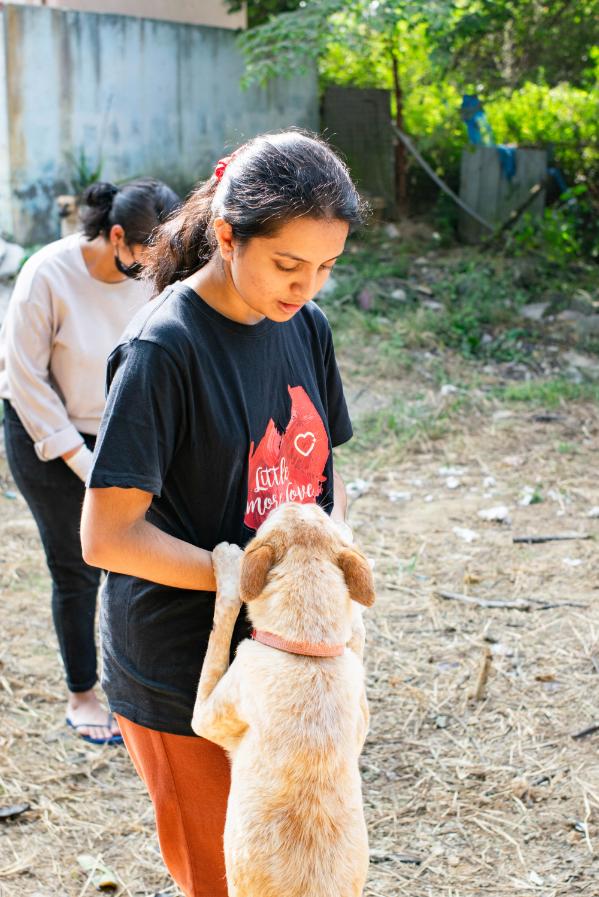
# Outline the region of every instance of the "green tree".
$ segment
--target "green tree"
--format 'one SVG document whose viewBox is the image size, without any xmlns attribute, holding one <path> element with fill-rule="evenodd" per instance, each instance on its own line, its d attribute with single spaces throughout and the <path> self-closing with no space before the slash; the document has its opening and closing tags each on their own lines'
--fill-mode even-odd
<svg viewBox="0 0 599 897">
<path fill-rule="evenodd" d="M 300 6 L 302 0 L 248 0 L 245 4 L 247 8 L 248 23 L 248 27 L 252 28 L 260 25 L 266 22 L 270 16 L 295 10 Z M 244 0 L 228 0 L 227 4 L 228 10 L 231 13 L 240 11 L 244 5 Z"/>
<path fill-rule="evenodd" d="M 440 173 L 456 175 L 465 132 L 457 114 L 461 92 L 480 92 L 496 127 L 497 140 L 553 141 L 561 154 L 570 153 L 567 167 L 572 175 L 593 176 L 597 169 L 596 126 L 585 119 L 596 104 L 591 98 L 597 95 L 597 53 L 599 0 L 375 0 L 303 0 L 291 11 L 282 11 L 287 0 L 261 0 L 269 8 L 267 21 L 243 34 L 241 40 L 246 62 L 245 82 L 266 82 L 272 77 L 306 71 L 318 63 L 321 82 L 391 89 L 395 121 L 402 130 L 412 133 Z M 402 144 L 396 146 L 396 202 L 401 211 L 407 206 L 407 158 Z M 559 98 L 576 90 L 576 109 L 584 111 L 584 123 L 576 113 L 554 116 Z M 543 121 L 551 119 L 551 134 L 543 132 Z M 585 163 L 582 167 L 574 162 L 575 155 Z"/>
<path fill-rule="evenodd" d="M 431 34 L 438 56 L 443 55 L 448 69 L 457 74 L 462 83 L 485 81 L 488 90 L 503 87 L 517 88 L 526 82 L 541 82 L 552 86 L 565 81 L 579 87 L 585 83 L 593 45 L 599 41 L 599 0 L 470 0 L 454 0 L 449 19 L 436 25 L 431 21 Z"/>
<path fill-rule="evenodd" d="M 401 78 L 402 54 L 406 34 L 431 16 L 446 15 L 450 3 L 439 0 L 420 1 L 412 0 L 305 0 L 295 11 L 271 17 L 266 23 L 245 33 L 241 41 L 246 61 L 245 83 L 256 81 L 263 83 L 278 75 L 307 70 L 317 61 L 321 61 L 334 45 L 343 47 L 355 58 L 361 59 L 371 79 L 381 70 L 385 71 L 392 85 L 396 125 L 404 130 L 404 91 Z M 396 201 L 401 212 L 407 208 L 407 156 L 402 143 L 396 144 Z"/>
</svg>

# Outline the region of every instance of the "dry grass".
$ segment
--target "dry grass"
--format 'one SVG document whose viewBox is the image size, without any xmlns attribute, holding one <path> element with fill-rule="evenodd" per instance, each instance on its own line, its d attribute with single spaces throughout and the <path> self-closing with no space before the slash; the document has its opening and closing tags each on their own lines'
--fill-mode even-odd
<svg viewBox="0 0 599 897">
<path fill-rule="evenodd" d="M 350 517 L 358 541 L 375 560 L 380 598 L 368 618 L 368 687 L 373 723 L 361 764 L 373 862 L 365 897 L 498 897 L 536 893 L 546 897 L 598 894 L 599 734 L 573 741 L 572 735 L 599 721 L 599 559 L 595 540 L 515 546 L 511 536 L 522 533 L 599 532 L 599 520 L 586 517 L 589 507 L 599 504 L 597 470 L 599 419 L 596 407 L 580 404 L 570 406 L 557 422 L 534 423 L 526 406 L 507 418 L 484 410 L 454 419 L 451 434 L 435 442 L 423 435 L 402 455 L 340 453 L 346 480 L 368 480 L 369 488 L 352 502 Z M 32 808 L 14 821 L 0 823 L 0 896 L 5 897 L 87 897 L 95 891 L 75 861 L 82 851 L 100 858 L 120 875 L 123 895 L 176 895 L 158 855 L 150 805 L 123 749 L 87 746 L 65 729 L 62 683 L 50 618 L 47 579 L 34 527 L 22 499 L 1 497 L 11 486 L 1 460 L 0 519 L 0 569 L 4 635 L 0 647 L 0 688 L 3 722 L 0 737 L 0 806 L 26 801 Z M 435 596 L 440 589 L 487 598 L 533 598 L 584 605 L 531 611 L 479 608 Z M 510 505 L 512 526 L 482 522 L 477 510 L 499 504 Z M 524 507 L 517 504 L 523 485 L 537 486 L 542 502 Z M 440 467 L 463 467 L 458 488 L 449 489 Z M 474 529 L 479 537 L 468 544 L 452 528 Z"/>
</svg>

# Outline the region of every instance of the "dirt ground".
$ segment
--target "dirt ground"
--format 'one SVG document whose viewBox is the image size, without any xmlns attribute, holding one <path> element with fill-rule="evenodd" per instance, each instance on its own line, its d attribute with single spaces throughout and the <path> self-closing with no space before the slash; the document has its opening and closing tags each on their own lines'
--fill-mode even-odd
<svg viewBox="0 0 599 897">
<path fill-rule="evenodd" d="M 440 439 L 422 434 L 399 452 L 342 449 L 338 459 L 352 495 L 349 517 L 357 541 L 375 561 L 379 600 L 368 616 L 367 675 L 372 725 L 361 763 L 372 860 L 365 897 L 503 897 L 533 893 L 547 897 L 599 894 L 599 731 L 576 739 L 572 736 L 599 723 L 599 518 L 588 514 L 599 505 L 599 410 L 592 404 L 570 403 L 549 414 L 529 406 L 482 402 L 456 414 Z M 111 867 L 122 882 L 119 895 L 178 895 L 163 868 L 153 831 L 152 808 L 123 749 L 86 746 L 65 728 L 62 679 L 50 617 L 47 577 L 34 525 L 0 458 L 0 593 L 3 637 L 0 646 L 0 807 L 27 801 L 31 808 L 16 819 L 0 823 L 0 897 L 87 897 L 96 891 L 76 862 L 86 852 Z M 348 384 L 358 412 L 385 403 L 385 396 L 411 384 Z M 568 534 L 592 537 L 535 544 L 513 543 L 514 536 Z M 482 519 L 478 512 L 505 505 L 509 519 L 502 523 Z M 484 607 L 463 598 L 508 602 L 515 606 Z M 440 591 L 459 595 L 458 600 L 439 597 Z"/>
</svg>

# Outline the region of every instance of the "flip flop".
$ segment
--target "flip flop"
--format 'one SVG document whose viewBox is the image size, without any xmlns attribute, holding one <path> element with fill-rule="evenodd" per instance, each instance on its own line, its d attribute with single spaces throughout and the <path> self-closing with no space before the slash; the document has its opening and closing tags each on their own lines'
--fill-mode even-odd
<svg viewBox="0 0 599 897">
<path fill-rule="evenodd" d="M 123 743 L 123 737 L 119 734 L 115 734 L 105 738 L 94 738 L 88 735 L 80 734 L 78 730 L 84 727 L 100 727 L 99 723 L 87 723 L 75 724 L 66 716 L 66 724 L 75 730 L 78 736 L 84 741 L 91 744 L 97 744 L 102 745 L 106 744 L 113 745 L 118 745 Z M 112 713 L 109 712 L 106 727 L 111 727 L 114 719 Z"/>
</svg>

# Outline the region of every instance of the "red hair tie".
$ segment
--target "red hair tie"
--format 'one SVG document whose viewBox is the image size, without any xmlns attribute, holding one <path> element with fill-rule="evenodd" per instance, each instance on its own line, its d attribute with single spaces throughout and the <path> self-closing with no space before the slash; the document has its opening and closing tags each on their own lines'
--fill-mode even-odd
<svg viewBox="0 0 599 897">
<path fill-rule="evenodd" d="M 214 175 L 219 182 L 221 180 L 227 167 L 227 166 L 232 159 L 234 155 L 230 155 L 221 159 L 217 164 L 214 171 Z"/>
</svg>

